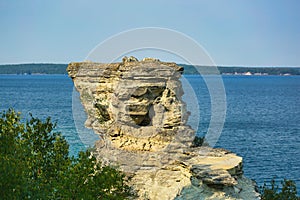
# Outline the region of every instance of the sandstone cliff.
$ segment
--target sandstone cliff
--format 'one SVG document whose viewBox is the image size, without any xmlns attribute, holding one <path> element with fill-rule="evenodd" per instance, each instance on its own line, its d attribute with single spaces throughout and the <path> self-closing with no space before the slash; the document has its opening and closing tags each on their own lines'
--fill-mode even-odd
<svg viewBox="0 0 300 200">
<path fill-rule="evenodd" d="M 182 98 L 183 94 L 180 79 L 183 68 L 172 63 L 147 58 L 140 61 L 133 57 L 127 58 L 125 57 L 121 63 L 114 63 L 108 64 L 85 62 L 77 63 L 70 63 L 67 70 L 80 94 L 81 100 L 88 117 L 85 125 L 95 131 L 100 136 L 100 140 L 96 143 L 96 155 L 102 162 L 117 165 L 131 178 L 131 184 L 137 191 L 140 199 L 166 200 L 171 199 L 259 199 L 259 195 L 255 190 L 255 184 L 243 176 L 242 165 L 242 158 L 226 150 L 207 147 L 192 147 L 195 132 L 186 124 L 188 117 Z"/>
</svg>

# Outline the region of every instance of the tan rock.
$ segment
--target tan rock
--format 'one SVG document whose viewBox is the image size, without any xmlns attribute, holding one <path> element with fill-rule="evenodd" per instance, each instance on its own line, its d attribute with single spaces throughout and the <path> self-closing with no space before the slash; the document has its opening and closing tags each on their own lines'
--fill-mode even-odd
<svg viewBox="0 0 300 200">
<path fill-rule="evenodd" d="M 259 199 L 258 193 L 254 191 L 254 183 L 244 177 L 242 169 L 242 158 L 226 150 L 203 147 L 191 148 L 195 133 L 186 123 L 188 116 L 185 103 L 181 100 L 183 93 L 180 79 L 183 68 L 174 63 L 162 62 L 157 59 L 147 58 L 140 61 L 133 57 L 124 57 L 122 63 L 105 64 L 88 62 L 76 63 L 70 63 L 67 70 L 80 94 L 81 101 L 88 115 L 86 125 L 94 130 L 101 138 L 96 144 L 96 149 L 94 153 L 103 163 L 117 165 L 128 175 L 132 178 L 130 183 L 139 195 L 139 199 L 150 199 L 154 200 L 169 199 Z"/>
</svg>

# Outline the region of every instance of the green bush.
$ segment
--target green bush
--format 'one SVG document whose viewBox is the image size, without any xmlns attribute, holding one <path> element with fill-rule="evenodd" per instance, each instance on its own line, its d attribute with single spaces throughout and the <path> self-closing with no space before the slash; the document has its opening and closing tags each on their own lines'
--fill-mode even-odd
<svg viewBox="0 0 300 200">
<path fill-rule="evenodd" d="M 55 124 L 54 125 L 48 117 L 45 122 L 31 116 L 31 119 L 25 123 L 21 122 L 20 113 L 17 113 L 13 109 L 0 113 L 0 194 L 1 199 L 94 199 L 126 199 L 133 196 L 131 190 L 126 181 L 125 175 L 115 168 L 107 166 L 101 166 L 101 163 L 96 161 L 95 157 L 91 155 L 90 151 L 82 152 L 76 157 L 69 157 L 69 146 L 67 142 L 61 134 L 53 131 Z"/>
<path fill-rule="evenodd" d="M 269 187 L 266 183 L 261 187 L 261 196 L 262 200 L 300 200 L 300 197 L 297 196 L 297 191 L 295 182 L 291 180 L 285 180 L 281 182 L 282 189 L 280 191 L 279 187 L 274 179 L 272 179 Z"/>
<path fill-rule="evenodd" d="M 196 136 L 195 137 L 192 143 L 192 145 L 191 147 L 198 147 L 203 146 L 203 144 L 205 140 L 205 138 L 204 137 Z"/>
</svg>

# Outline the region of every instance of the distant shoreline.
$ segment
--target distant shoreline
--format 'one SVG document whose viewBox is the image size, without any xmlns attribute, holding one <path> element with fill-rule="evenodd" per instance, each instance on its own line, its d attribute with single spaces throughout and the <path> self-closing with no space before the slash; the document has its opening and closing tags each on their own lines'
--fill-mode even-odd
<svg viewBox="0 0 300 200">
<path fill-rule="evenodd" d="M 69 76 L 66 74 L 50 74 L 42 73 L 44 74 L 39 73 L 27 74 L 6 74 L 0 73 L 0 75 L 11 76 L 44 76 L 48 75 L 59 76 Z"/>
<path fill-rule="evenodd" d="M 238 67 L 232 66 L 234 67 L 228 67 L 218 66 L 217 68 L 219 72 L 219 74 L 224 75 L 231 75 L 252 76 L 265 76 L 272 75 L 285 76 L 296 75 L 300 75 L 300 67 Z M 185 70 L 184 69 L 185 74 L 199 74 L 198 70 L 195 68 L 197 68 L 201 69 L 201 74 L 211 74 L 211 66 L 197 66 L 181 64 L 180 66 L 183 66 Z"/>
<path fill-rule="evenodd" d="M 57 75 L 61 74 L 66 75 L 67 73 L 66 69 L 69 64 L 46 64 L 43 63 L 39 64 L 16 64 L 0 65 L 0 74 L 6 75 L 10 74 L 19 75 Z M 225 66 L 217 66 L 220 75 L 225 75 L 256 76 L 266 76 L 270 75 L 285 76 L 291 76 L 300 75 L 300 67 L 239 67 L 231 66 L 233 67 L 228 66 L 224 67 Z M 184 64 L 177 64 L 184 67 L 184 74 L 200 74 L 196 68 L 201 68 L 202 75 L 207 75 L 212 74 L 211 70 L 211 66 L 196 66 Z"/>
</svg>

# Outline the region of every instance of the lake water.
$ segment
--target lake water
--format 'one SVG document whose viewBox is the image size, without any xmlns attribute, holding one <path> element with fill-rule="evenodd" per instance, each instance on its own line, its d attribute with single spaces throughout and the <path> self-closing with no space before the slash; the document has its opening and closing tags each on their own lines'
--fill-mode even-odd
<svg viewBox="0 0 300 200">
<path fill-rule="evenodd" d="M 244 158 L 244 171 L 246 176 L 257 181 L 260 185 L 274 177 L 280 180 L 284 178 L 295 180 L 296 182 L 299 194 L 300 185 L 300 76 L 223 76 L 223 80 L 226 93 L 227 110 L 226 119 L 222 133 L 216 145 L 217 146 L 233 151 Z M 73 85 L 72 80 L 65 75 L 47 75 L 33 76 L 11 75 L 0 75 L 0 110 L 6 110 L 11 107 L 22 112 L 23 117 L 28 117 L 30 113 L 39 118 L 44 118 L 51 116 L 52 120 L 57 122 L 57 128 L 66 138 L 70 144 L 70 151 L 74 156 L 80 150 L 85 149 L 85 146 L 80 139 L 74 122 L 72 110 L 72 103 Z M 199 127 L 197 133 L 203 136 L 207 131 L 211 115 L 210 114 L 211 105 L 210 100 L 210 96 L 203 79 L 198 76 L 190 75 L 184 76 L 194 90 L 196 96 L 199 103 L 200 119 Z M 92 142 L 96 136 L 88 135 Z M 195 108 L 190 106 L 188 107 L 192 113 Z M 193 118 L 192 116 L 189 123 L 193 124 Z M 82 112 L 82 106 L 78 109 Z M 188 98 L 188 102 L 192 99 Z"/>
</svg>

